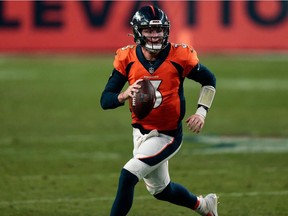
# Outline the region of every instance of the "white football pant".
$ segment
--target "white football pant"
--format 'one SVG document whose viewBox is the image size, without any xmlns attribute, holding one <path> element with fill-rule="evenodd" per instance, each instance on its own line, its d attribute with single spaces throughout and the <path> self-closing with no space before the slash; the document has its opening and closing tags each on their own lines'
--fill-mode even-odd
<svg viewBox="0 0 288 216">
<path fill-rule="evenodd" d="M 147 190 L 153 195 L 160 193 L 169 183 L 170 179 L 168 167 L 168 160 L 175 155 L 180 148 L 182 143 L 175 142 L 175 138 L 158 132 L 157 130 L 153 130 L 148 134 L 142 135 L 139 129 L 133 128 L 133 144 L 134 142 L 133 158 L 128 161 L 125 165 L 124 168 L 138 177 L 139 181 L 143 178 L 146 185 Z"/>
</svg>

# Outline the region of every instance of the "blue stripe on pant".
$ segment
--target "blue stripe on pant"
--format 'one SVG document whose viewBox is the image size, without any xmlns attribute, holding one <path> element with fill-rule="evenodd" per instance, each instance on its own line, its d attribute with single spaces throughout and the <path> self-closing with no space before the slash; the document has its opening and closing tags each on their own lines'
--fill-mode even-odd
<svg viewBox="0 0 288 216">
<path fill-rule="evenodd" d="M 161 152 L 156 155 L 150 156 L 151 157 L 138 158 L 138 159 L 147 164 L 151 166 L 157 165 L 158 164 L 176 152 L 180 146 L 182 142 L 182 138 L 180 135 L 179 137 L 175 137 L 171 143 L 167 144 L 167 146 Z"/>
</svg>

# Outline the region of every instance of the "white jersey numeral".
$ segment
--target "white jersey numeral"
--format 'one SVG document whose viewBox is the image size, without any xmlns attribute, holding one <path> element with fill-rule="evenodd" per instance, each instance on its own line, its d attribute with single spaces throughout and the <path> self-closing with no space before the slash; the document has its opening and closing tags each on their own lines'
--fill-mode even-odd
<svg viewBox="0 0 288 216">
<path fill-rule="evenodd" d="M 161 103 L 163 99 L 162 96 L 161 92 L 158 90 L 159 87 L 162 81 L 160 80 L 150 80 L 155 90 L 156 100 L 153 108 L 157 108 Z"/>
</svg>

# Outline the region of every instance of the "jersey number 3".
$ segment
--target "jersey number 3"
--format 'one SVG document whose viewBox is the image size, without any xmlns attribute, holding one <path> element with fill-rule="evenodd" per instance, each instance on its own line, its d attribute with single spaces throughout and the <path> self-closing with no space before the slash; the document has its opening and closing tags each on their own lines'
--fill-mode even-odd
<svg viewBox="0 0 288 216">
<path fill-rule="evenodd" d="M 162 81 L 160 80 L 150 80 L 155 90 L 156 100 L 153 108 L 158 108 L 156 107 L 160 106 L 161 103 L 163 99 L 162 100 L 162 95 L 160 91 L 158 90 L 160 85 Z"/>
</svg>

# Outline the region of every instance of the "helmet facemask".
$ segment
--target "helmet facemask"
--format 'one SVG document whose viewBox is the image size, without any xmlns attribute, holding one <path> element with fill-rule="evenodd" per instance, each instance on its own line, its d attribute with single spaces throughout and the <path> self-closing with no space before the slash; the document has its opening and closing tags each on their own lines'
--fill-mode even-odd
<svg viewBox="0 0 288 216">
<path fill-rule="evenodd" d="M 135 42 L 143 47 L 147 50 L 152 53 L 158 53 L 168 45 L 169 32 L 170 28 L 170 23 L 166 15 L 162 10 L 158 8 L 154 8 L 153 6 L 146 6 L 139 11 L 134 15 L 132 19 L 131 24 L 133 28 L 134 40 Z M 148 37 L 143 35 L 143 29 L 147 29 L 156 30 L 156 32 L 163 32 L 163 35 L 155 37 Z M 154 39 L 156 39 L 157 37 L 158 41 Z"/>
<path fill-rule="evenodd" d="M 141 36 L 140 37 L 140 42 L 141 40 L 143 44 L 142 44 L 144 48 L 153 53 L 156 53 L 160 51 L 166 47 L 168 43 L 168 39 L 169 33 L 168 35 L 169 30 L 166 26 L 166 28 L 161 25 L 150 25 L 150 26 L 146 28 L 144 27 L 140 29 L 141 33 L 140 31 Z M 152 36 L 147 36 L 147 34 L 150 35 Z M 152 34 L 152 32 L 157 32 Z M 146 31 L 146 33 L 142 32 L 145 31 Z M 147 32 L 151 31 L 148 34 Z"/>
</svg>

